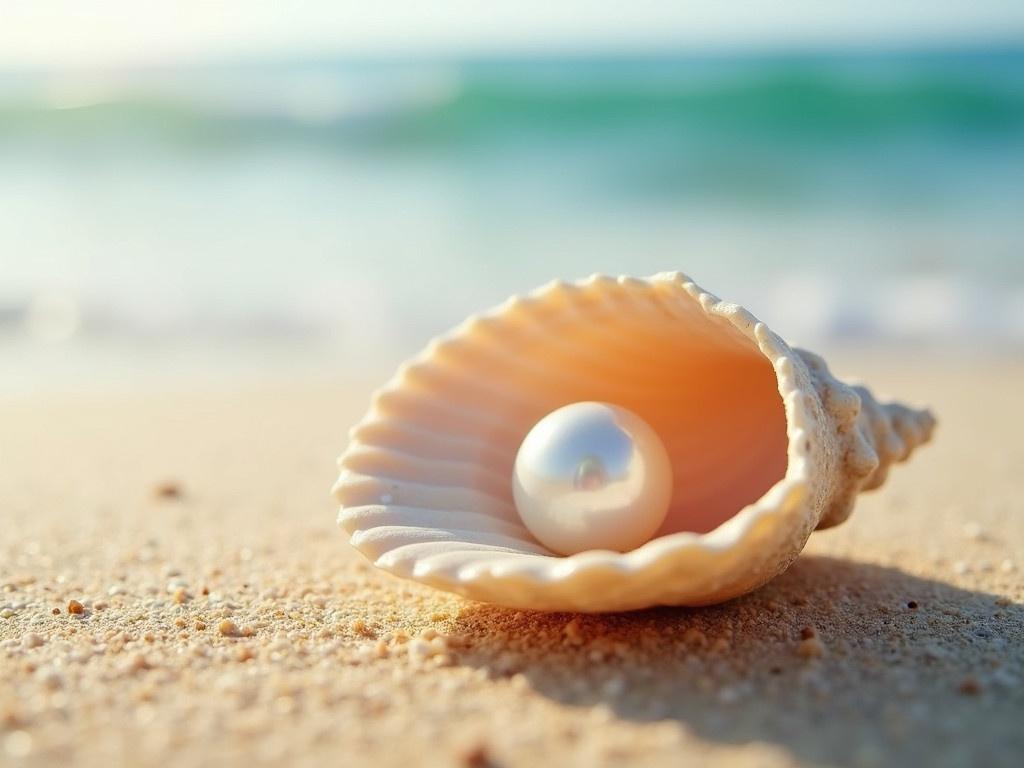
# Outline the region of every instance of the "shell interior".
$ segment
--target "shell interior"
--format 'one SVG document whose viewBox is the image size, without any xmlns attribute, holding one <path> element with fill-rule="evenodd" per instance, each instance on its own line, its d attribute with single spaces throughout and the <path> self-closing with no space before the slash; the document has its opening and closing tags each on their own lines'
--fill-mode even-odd
<svg viewBox="0 0 1024 768">
<path fill-rule="evenodd" d="M 725 313 L 711 312 L 677 280 L 638 280 L 595 277 L 581 284 L 555 283 L 525 298 L 515 298 L 488 315 L 474 316 L 400 369 L 395 378 L 377 394 L 368 417 L 352 431 L 353 445 L 341 460 L 343 475 L 335 491 L 343 505 L 342 524 L 355 532 L 362 514 L 376 514 L 375 526 L 364 534 L 382 536 L 380 514 L 389 514 L 395 527 L 414 523 L 419 532 L 404 547 L 446 540 L 453 545 L 538 554 L 548 554 L 522 526 L 512 500 L 511 481 L 516 452 L 525 435 L 539 419 L 562 405 L 583 400 L 607 401 L 633 410 L 656 430 L 668 450 L 673 468 L 673 499 L 659 536 L 685 531 L 708 533 L 757 500 L 787 474 L 787 422 L 775 369 L 749 333 L 742 333 Z"/>
</svg>

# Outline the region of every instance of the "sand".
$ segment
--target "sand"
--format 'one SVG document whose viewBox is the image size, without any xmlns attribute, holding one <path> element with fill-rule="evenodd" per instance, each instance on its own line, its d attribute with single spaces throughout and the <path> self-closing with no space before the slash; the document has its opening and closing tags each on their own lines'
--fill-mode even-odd
<svg viewBox="0 0 1024 768">
<path fill-rule="evenodd" d="M 621 765 L 747 766 L 1019 765 L 1024 749 L 1024 422 L 1024 362 L 915 362 L 906 358 L 853 360 L 875 388 L 932 404 L 941 421 L 936 439 L 879 492 L 864 497 L 849 523 L 817 535 L 790 571 L 751 596 L 706 609 L 661 609 L 606 616 L 543 615 L 478 605 L 378 573 L 349 548 L 336 528 L 328 491 L 347 428 L 364 408 L 368 387 L 343 380 L 139 394 L 28 395 L 0 402 L 0 763 L 14 765 Z"/>
</svg>

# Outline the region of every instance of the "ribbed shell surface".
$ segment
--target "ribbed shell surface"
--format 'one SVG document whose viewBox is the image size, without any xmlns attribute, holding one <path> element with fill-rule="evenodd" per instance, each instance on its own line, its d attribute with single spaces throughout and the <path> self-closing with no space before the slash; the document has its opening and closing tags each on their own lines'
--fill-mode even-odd
<svg viewBox="0 0 1024 768">
<path fill-rule="evenodd" d="M 835 524 L 848 515 L 857 491 L 880 484 L 888 465 L 928 438 L 934 421 L 927 412 L 876 403 L 867 390 L 855 390 L 833 379 L 819 357 L 791 348 L 743 308 L 717 299 L 677 272 L 644 279 L 595 276 L 577 283 L 553 283 L 467 320 L 451 332 L 434 340 L 375 394 L 367 415 L 351 432 L 334 493 L 341 505 L 338 521 L 361 553 L 386 571 L 474 599 L 527 609 L 605 611 L 718 602 L 751 590 L 788 567 L 816 526 Z M 591 551 L 565 557 L 545 551 L 522 525 L 512 501 L 511 478 L 516 451 L 528 430 L 549 411 L 580 399 L 613 402 L 635 411 L 656 429 L 672 459 L 675 492 L 668 518 L 656 538 L 630 552 Z"/>
</svg>

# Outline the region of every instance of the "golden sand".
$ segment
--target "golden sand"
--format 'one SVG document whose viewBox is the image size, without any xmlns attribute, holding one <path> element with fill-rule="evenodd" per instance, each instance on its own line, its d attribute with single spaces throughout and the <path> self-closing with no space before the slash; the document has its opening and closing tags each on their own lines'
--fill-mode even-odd
<svg viewBox="0 0 1024 768">
<path fill-rule="evenodd" d="M 604 616 L 528 613 L 474 604 L 378 573 L 350 550 L 336 528 L 329 490 L 347 428 L 363 412 L 367 388 L 311 383 L 257 391 L 21 398 L 0 402 L 0 765 L 623 765 L 1018 765 L 1024 746 L 1024 423 L 1024 365 L 1006 363 L 910 364 L 894 361 L 855 368 L 880 390 L 932 405 L 941 422 L 935 440 L 876 493 L 864 496 L 849 523 L 816 535 L 793 569 L 753 595 L 706 609 L 663 609 Z"/>
</svg>

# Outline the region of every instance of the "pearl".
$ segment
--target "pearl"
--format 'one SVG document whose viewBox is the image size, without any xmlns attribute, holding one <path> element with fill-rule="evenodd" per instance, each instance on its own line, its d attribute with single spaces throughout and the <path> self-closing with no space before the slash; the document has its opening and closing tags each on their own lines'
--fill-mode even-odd
<svg viewBox="0 0 1024 768">
<path fill-rule="evenodd" d="M 666 449 L 654 430 L 636 414 L 616 405 L 597 402 L 579 402 L 557 409 L 540 420 L 524 438 L 515 460 L 513 483 L 514 502 L 526 528 L 548 549 L 566 555 L 593 549 L 628 551 L 648 541 L 664 521 L 672 494 L 672 469 Z"/>
</svg>

